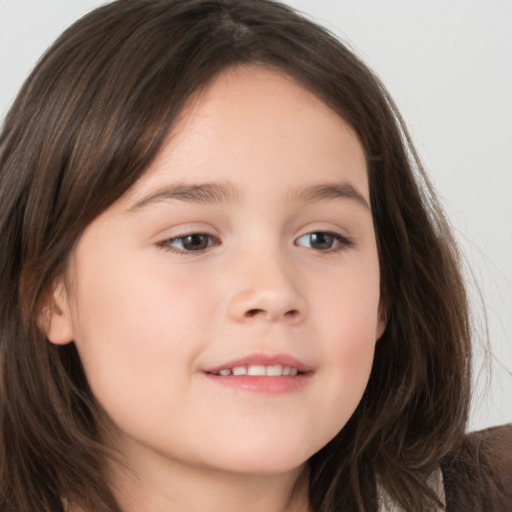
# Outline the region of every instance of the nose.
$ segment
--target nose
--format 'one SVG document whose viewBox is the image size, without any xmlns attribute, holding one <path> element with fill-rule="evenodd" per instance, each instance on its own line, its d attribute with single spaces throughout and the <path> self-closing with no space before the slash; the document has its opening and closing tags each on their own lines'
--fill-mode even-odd
<svg viewBox="0 0 512 512">
<path fill-rule="evenodd" d="M 229 303 L 229 312 L 232 319 L 238 322 L 283 322 L 293 324 L 301 323 L 306 318 L 306 301 L 298 289 L 298 277 L 290 267 L 286 268 L 285 262 L 280 262 L 275 258 L 254 259 L 251 265 L 244 265 L 244 268 L 239 270 L 240 274 L 235 280 L 239 285 L 236 285 Z"/>
</svg>

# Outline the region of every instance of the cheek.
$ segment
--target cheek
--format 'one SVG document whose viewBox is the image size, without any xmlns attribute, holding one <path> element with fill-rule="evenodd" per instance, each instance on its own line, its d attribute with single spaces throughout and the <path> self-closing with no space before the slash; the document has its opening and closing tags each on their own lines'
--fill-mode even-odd
<svg viewBox="0 0 512 512">
<path fill-rule="evenodd" d="M 372 266 L 370 270 L 353 268 L 353 272 L 340 276 L 337 286 L 331 286 L 328 293 L 322 293 L 322 299 L 317 299 L 314 314 L 317 319 L 318 329 L 322 334 L 318 349 L 322 351 L 322 358 L 329 362 L 326 373 L 329 383 L 325 388 L 330 390 L 333 407 L 339 411 L 341 424 L 347 421 L 359 402 L 366 387 L 372 365 L 379 323 L 379 284 L 378 267 Z"/>
<path fill-rule="evenodd" d="M 358 308 L 351 300 L 346 308 L 341 312 L 343 304 L 339 303 L 340 311 L 326 319 L 325 327 L 330 324 L 332 328 L 331 335 L 326 335 L 324 348 L 329 364 L 332 368 L 331 375 L 332 381 L 337 381 L 337 385 L 333 385 L 333 389 L 338 389 L 343 393 L 349 392 L 355 395 L 362 395 L 366 385 L 372 365 L 376 340 L 376 332 L 377 326 L 375 317 L 362 308 Z"/>
<path fill-rule="evenodd" d="M 178 393 L 183 390 L 190 376 L 191 364 L 206 342 L 204 336 L 207 331 L 203 325 L 206 320 L 211 302 L 198 285 L 193 286 L 191 280 L 179 275 L 169 275 L 154 265 L 146 267 L 139 262 L 121 261 L 115 266 L 103 264 L 97 260 L 95 265 L 79 268 L 82 286 L 76 298 L 75 330 L 77 347 L 92 390 L 100 402 L 110 411 L 120 396 L 129 397 L 131 401 L 145 405 L 148 396 L 153 396 L 157 400 L 163 389 L 169 389 L 169 380 L 172 375 L 172 388 Z"/>
<path fill-rule="evenodd" d="M 76 322 L 83 337 L 89 338 L 106 337 L 113 342 L 120 339 L 125 341 L 152 338 L 152 342 L 168 341 L 170 337 L 185 334 L 194 328 L 202 315 L 198 314 L 202 308 L 208 307 L 208 288 L 201 284 L 196 275 L 191 276 L 178 270 L 173 272 L 160 263 L 154 264 L 150 262 L 119 258 L 115 266 L 97 259 L 93 264 L 79 268 L 81 287 L 77 297 Z M 183 328 L 177 329 L 180 324 Z"/>
<path fill-rule="evenodd" d="M 312 304 L 315 309 L 314 316 L 321 318 L 324 325 L 325 335 L 331 339 L 338 339 L 336 345 L 340 351 L 358 352 L 368 345 L 373 345 L 376 340 L 379 322 L 380 285 L 378 266 L 377 262 L 371 261 L 367 264 L 351 265 L 344 268 L 334 277 L 325 282 L 323 287 L 317 286 Z"/>
</svg>

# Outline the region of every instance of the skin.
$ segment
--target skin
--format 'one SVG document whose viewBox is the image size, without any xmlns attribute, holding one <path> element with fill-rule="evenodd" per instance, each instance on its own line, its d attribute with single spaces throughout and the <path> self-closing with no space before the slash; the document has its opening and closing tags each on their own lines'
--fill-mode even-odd
<svg viewBox="0 0 512 512">
<path fill-rule="evenodd" d="M 367 384 L 376 342 L 385 327 L 379 312 L 379 265 L 369 199 L 367 171 L 362 148 L 351 127 L 321 101 L 292 80 L 273 71 L 251 66 L 224 72 L 193 100 L 158 155 L 134 187 L 90 224 L 76 246 L 70 264 L 67 289 L 63 281 L 55 288 L 48 338 L 55 344 L 75 342 L 94 395 L 114 427 L 108 441 L 124 455 L 129 472 L 112 463 L 108 471 L 124 511 L 281 511 L 306 510 L 304 491 L 293 490 L 308 458 L 336 435 L 353 413 Z M 286 353 L 302 361 L 311 369 L 306 385 L 279 394 L 221 385 L 205 374 L 205 370 L 254 353 L 270 356 Z M 164 197 L 171 186 L 212 182 L 226 193 L 213 201 Z M 335 193 L 304 196 L 306 189 L 322 184 L 336 185 Z M 207 235 L 194 238 L 193 251 L 183 237 L 192 233 Z"/>
</svg>

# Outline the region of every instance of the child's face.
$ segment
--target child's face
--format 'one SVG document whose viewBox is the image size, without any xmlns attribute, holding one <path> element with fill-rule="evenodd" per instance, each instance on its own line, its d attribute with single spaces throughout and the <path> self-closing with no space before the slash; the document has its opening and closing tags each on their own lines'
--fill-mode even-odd
<svg viewBox="0 0 512 512">
<path fill-rule="evenodd" d="M 296 468 L 331 439 L 343 427 L 361 399 L 371 368 L 375 343 L 384 327 L 379 315 L 379 265 L 369 200 L 367 172 L 362 148 L 350 127 L 314 96 L 290 80 L 262 68 L 249 67 L 223 73 L 191 105 L 154 162 L 134 187 L 88 226 L 75 249 L 70 265 L 71 297 L 56 293 L 58 308 L 54 308 L 49 337 L 54 344 L 75 341 L 94 395 L 118 428 L 118 444 L 135 466 L 162 459 L 178 468 L 185 464 L 245 473 L 284 472 Z M 295 376 L 221 376 L 217 371 L 249 366 L 252 373 L 267 363 L 267 371 L 279 373 L 282 366 L 306 372 Z"/>
</svg>

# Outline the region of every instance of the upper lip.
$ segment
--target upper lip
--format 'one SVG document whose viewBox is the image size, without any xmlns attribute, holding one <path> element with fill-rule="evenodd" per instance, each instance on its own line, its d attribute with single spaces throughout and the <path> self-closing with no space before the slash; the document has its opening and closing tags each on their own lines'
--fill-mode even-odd
<svg viewBox="0 0 512 512">
<path fill-rule="evenodd" d="M 312 367 L 306 364 L 295 357 L 288 354 L 270 354 L 257 353 L 228 361 L 224 363 L 206 369 L 204 373 L 216 373 L 223 369 L 231 369 L 237 367 L 256 365 L 270 366 L 279 365 L 283 367 L 296 368 L 299 372 L 304 373 L 313 371 Z"/>
</svg>

